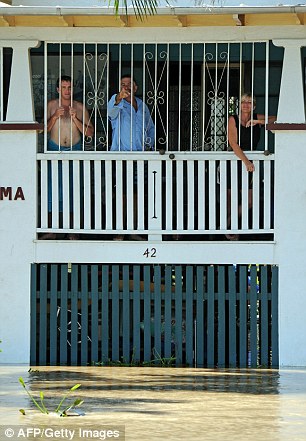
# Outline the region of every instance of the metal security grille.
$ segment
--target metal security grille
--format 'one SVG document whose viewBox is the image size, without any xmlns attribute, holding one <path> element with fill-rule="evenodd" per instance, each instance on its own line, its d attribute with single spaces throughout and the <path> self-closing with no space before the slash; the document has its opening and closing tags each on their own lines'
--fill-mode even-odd
<svg viewBox="0 0 306 441">
<path fill-rule="evenodd" d="M 82 150 L 99 151 L 109 151 L 111 146 L 112 132 L 109 122 L 107 105 L 112 95 L 119 92 L 120 78 L 125 74 L 130 74 L 138 85 L 137 95 L 148 107 L 155 129 L 155 137 L 153 150 L 178 151 L 218 151 L 227 149 L 227 123 L 228 115 L 239 112 L 236 103 L 244 92 L 249 92 L 257 98 L 257 112 L 267 115 L 276 115 L 281 68 L 275 69 L 282 61 L 282 57 L 270 41 L 254 42 L 217 43 L 213 42 L 179 43 L 126 44 L 110 43 L 106 44 L 90 43 L 61 43 L 45 42 L 43 54 L 40 50 L 32 50 L 33 87 L 37 120 L 47 122 L 47 101 L 58 96 L 56 85 L 56 80 L 65 74 L 72 77 L 74 99 L 84 103 L 89 112 L 94 129 L 93 136 L 84 136 Z M 268 134 L 263 132 L 261 143 L 268 150 Z M 47 140 L 48 136 L 46 131 L 42 144 L 47 151 Z M 147 150 L 144 138 L 143 149 Z M 130 151 L 135 149 L 131 142 Z"/>
<path fill-rule="evenodd" d="M 278 267 L 266 265 L 136 265 L 32 264 L 31 317 L 31 365 L 51 365 L 119 364 L 138 365 L 151 363 L 164 365 L 172 362 L 177 366 L 217 367 L 278 366 Z"/>
</svg>

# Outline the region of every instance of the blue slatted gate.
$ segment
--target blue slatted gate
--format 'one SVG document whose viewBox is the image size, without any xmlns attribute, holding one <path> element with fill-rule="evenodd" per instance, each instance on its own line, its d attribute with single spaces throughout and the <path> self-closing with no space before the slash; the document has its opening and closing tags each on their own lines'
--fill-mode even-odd
<svg viewBox="0 0 306 441">
<path fill-rule="evenodd" d="M 145 365 L 213 367 L 239 367 L 278 366 L 278 270 L 276 266 L 260 265 L 165 265 L 33 264 L 31 282 L 31 365 L 88 365 L 92 364 Z"/>
</svg>

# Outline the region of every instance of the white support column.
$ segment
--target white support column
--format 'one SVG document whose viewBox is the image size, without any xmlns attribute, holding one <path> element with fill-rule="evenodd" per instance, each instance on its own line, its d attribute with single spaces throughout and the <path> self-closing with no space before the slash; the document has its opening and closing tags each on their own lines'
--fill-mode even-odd
<svg viewBox="0 0 306 441">
<path fill-rule="evenodd" d="M 2 130 L 0 125 L 0 241 L 0 260 L 1 264 L 0 281 L 0 330 L 1 350 L 0 363 L 30 363 L 30 266 L 34 260 L 34 242 L 36 231 L 36 212 L 37 208 L 36 193 L 37 186 L 36 179 L 36 157 L 37 137 L 36 132 L 18 130 L 18 126 L 13 130 Z M 5 41 L 1 40 L 0 47 L 13 47 L 13 53 L 8 104 L 6 122 L 17 123 L 26 123 L 33 122 L 34 116 L 32 93 L 29 48 L 37 46 L 38 41 Z"/>
<path fill-rule="evenodd" d="M 306 351 L 305 347 L 306 337 L 306 177 L 306 132 L 280 132 L 276 134 L 275 177 L 275 225 L 276 259 L 279 263 L 279 336 L 280 366 L 306 366 Z"/>
<path fill-rule="evenodd" d="M 29 52 L 29 48 L 38 46 L 38 41 L 10 41 L 5 44 L 6 47 L 12 47 L 13 51 L 11 72 L 6 121 L 11 122 L 34 122 L 34 113 L 33 98 L 31 82 L 31 70 Z M 3 40 L 0 44 L 4 46 Z"/>
<path fill-rule="evenodd" d="M 285 48 L 284 54 L 282 75 L 277 118 L 277 123 L 305 123 L 305 109 L 304 98 L 303 79 L 301 59 L 301 47 L 306 45 L 306 40 L 290 40 L 276 40 L 272 42 L 277 46 L 281 46 Z"/>
<path fill-rule="evenodd" d="M 275 222 L 276 260 L 279 264 L 279 340 L 280 366 L 306 366 L 306 352 L 305 348 L 306 334 L 306 177 L 306 131 L 276 131 L 275 140 Z M 304 96 L 300 47 L 306 44 L 306 40 L 275 41 L 274 43 L 285 47 L 278 116 L 277 123 L 305 123 Z"/>
</svg>

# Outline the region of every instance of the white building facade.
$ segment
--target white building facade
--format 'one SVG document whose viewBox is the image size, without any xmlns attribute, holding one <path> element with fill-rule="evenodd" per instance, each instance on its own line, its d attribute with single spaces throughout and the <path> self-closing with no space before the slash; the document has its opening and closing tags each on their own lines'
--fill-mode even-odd
<svg viewBox="0 0 306 441">
<path fill-rule="evenodd" d="M 256 7 L 161 7 L 156 15 L 142 21 L 136 19 L 132 11 L 115 17 L 110 9 L 73 2 L 50 2 L 47 8 L 28 1 L 26 6 L 0 6 L 0 61 L 1 83 L 0 146 L 1 152 L 0 171 L 1 306 L 0 315 L 1 363 L 29 363 L 34 330 L 33 325 L 33 269 L 34 265 L 68 264 L 159 265 L 265 265 L 278 267 L 278 358 L 280 366 L 306 366 L 306 308 L 305 273 L 306 252 L 305 235 L 306 191 L 305 166 L 306 160 L 305 79 L 306 39 L 304 6 Z M 155 127 L 154 142 L 151 151 L 112 152 L 107 102 L 118 89 L 121 75 L 128 72 L 137 80 L 139 96 L 147 105 Z M 75 94 L 88 108 L 95 135 L 82 139 L 82 152 L 48 152 L 47 101 L 56 95 L 56 79 L 67 74 L 71 76 Z M 251 185 L 235 154 L 227 151 L 227 115 L 237 112 L 239 97 L 247 90 L 257 98 L 257 113 L 277 115 L 276 122 L 261 129 L 260 149 L 249 153 L 256 170 Z M 239 233 L 240 241 L 224 241 L 224 234 Z M 252 208 L 247 207 L 249 184 L 253 190 Z M 54 240 L 43 240 L 45 233 L 57 234 Z M 228 180 L 232 182 L 230 203 L 227 198 Z M 79 240 L 67 240 L 67 235 L 77 233 Z M 52 209 L 50 214 L 50 184 L 52 188 Z M 56 202 L 62 192 L 62 207 Z M 112 240 L 122 234 L 124 241 Z M 139 234 L 142 240 L 129 240 Z M 242 213 L 238 208 L 241 200 Z"/>
</svg>

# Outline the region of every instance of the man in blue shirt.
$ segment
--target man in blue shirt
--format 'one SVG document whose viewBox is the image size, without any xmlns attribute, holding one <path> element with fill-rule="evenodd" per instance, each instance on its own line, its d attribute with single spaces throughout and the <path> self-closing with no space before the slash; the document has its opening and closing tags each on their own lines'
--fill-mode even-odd
<svg viewBox="0 0 306 441">
<path fill-rule="evenodd" d="M 155 129 L 148 107 L 144 104 L 142 100 L 136 97 L 137 85 L 135 81 L 130 75 L 124 75 L 121 79 L 120 92 L 112 96 L 108 104 L 108 115 L 112 125 L 112 140 L 111 151 L 134 151 L 153 150 L 155 141 Z"/>
</svg>

